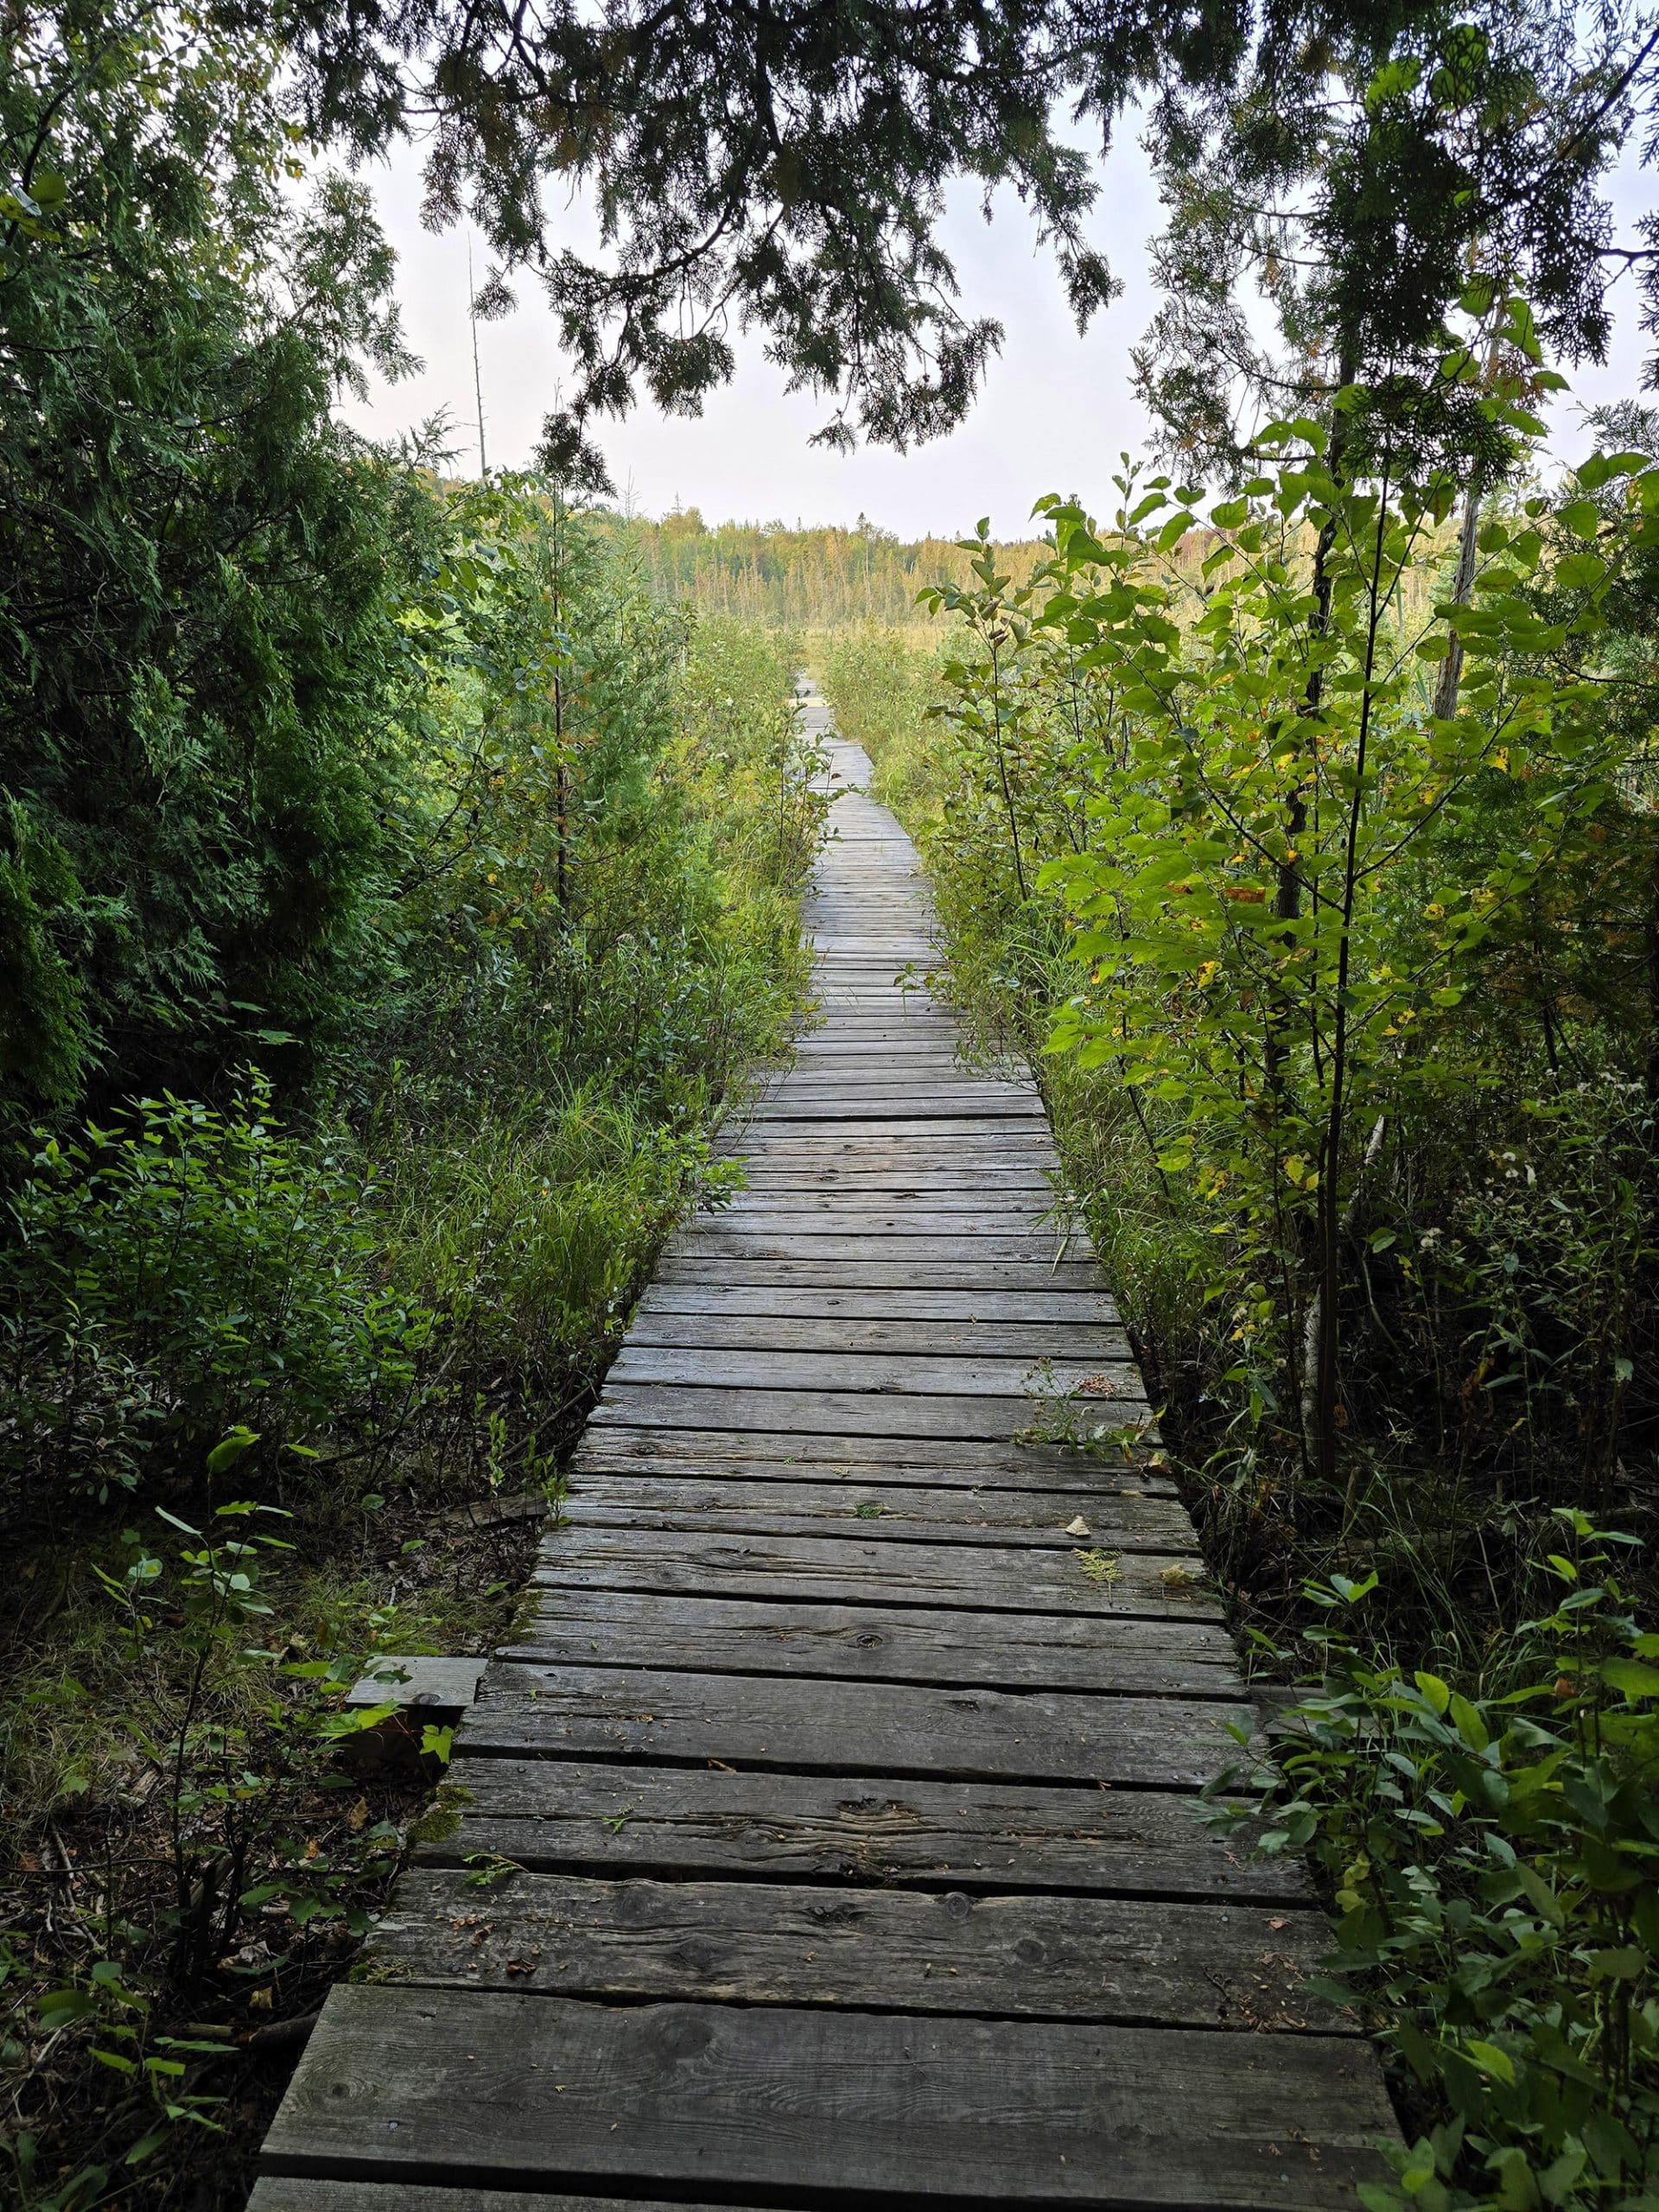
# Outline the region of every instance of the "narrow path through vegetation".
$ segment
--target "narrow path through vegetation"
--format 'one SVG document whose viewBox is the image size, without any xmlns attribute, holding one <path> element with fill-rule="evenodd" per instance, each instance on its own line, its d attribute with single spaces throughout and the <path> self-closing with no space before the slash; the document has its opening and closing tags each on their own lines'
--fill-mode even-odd
<svg viewBox="0 0 1659 2212">
<path fill-rule="evenodd" d="M 599 2187 L 608 2197 L 791 2203 L 1079 2202 L 1246 2208 L 1347 2206 L 1392 2125 L 1376 2060 L 1352 2023 L 1306 1986 L 1329 1934 L 1298 1866 L 1227 1849 L 1200 1825 L 1193 1793 L 1228 1762 L 1250 1709 L 1182 1506 L 1154 1465 L 1143 1386 L 1084 1238 L 1056 1214 L 1052 1137 L 1029 1079 L 983 1079 L 959 1065 L 955 1020 L 903 975 L 932 957 L 931 916 L 908 837 L 863 791 L 864 754 L 832 741 L 838 798 L 811 906 L 823 1016 L 741 1135 L 747 1188 L 672 1244 L 639 1308 L 575 1465 L 569 1507 L 545 1536 L 523 1640 L 498 1655 L 456 1741 L 450 1789 L 461 1817 L 404 1873 L 360 1983 L 335 1990 L 269 2139 L 254 2212 L 495 2206 L 507 2192 Z M 1067 1442 L 1108 1408 L 1122 1446 L 1104 1460 Z"/>
</svg>

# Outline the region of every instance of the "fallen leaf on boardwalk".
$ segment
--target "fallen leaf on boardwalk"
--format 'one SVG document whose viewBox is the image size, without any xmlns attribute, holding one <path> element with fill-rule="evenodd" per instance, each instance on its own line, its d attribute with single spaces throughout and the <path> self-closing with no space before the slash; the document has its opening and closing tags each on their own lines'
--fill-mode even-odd
<svg viewBox="0 0 1659 2212">
<path fill-rule="evenodd" d="M 1109 1586 L 1118 1581 L 1121 1571 L 1120 1555 L 1100 1550 L 1079 1550 L 1073 1553 L 1086 1577 L 1097 1585 Z"/>
</svg>

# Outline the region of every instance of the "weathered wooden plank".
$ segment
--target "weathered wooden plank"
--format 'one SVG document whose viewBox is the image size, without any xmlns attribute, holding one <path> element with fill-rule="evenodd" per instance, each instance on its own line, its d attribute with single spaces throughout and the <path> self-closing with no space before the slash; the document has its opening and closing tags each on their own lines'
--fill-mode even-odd
<svg viewBox="0 0 1659 2212">
<path fill-rule="evenodd" d="M 1051 1178 L 1039 1167 L 943 1170 L 919 1179 L 913 1166 L 767 1163 L 758 1158 L 744 1161 L 746 1182 L 730 1205 L 738 1206 L 749 1198 L 776 1203 L 779 1199 L 830 1204 L 848 1198 L 880 1205 L 926 1193 L 929 1204 L 942 1212 L 973 1206 L 983 1199 L 992 1174 L 1005 1204 L 1024 1205 L 1063 1203 Z"/>
<path fill-rule="evenodd" d="M 621 1764 L 588 1765 L 491 1757 L 462 1763 L 467 1802 L 450 1833 L 418 1844 L 415 1855 L 425 1863 L 467 1866 L 477 1857 L 504 1859 L 531 1869 L 623 1875 L 702 1874 L 719 1878 L 1035 1890 L 1310 1904 L 1313 1890 L 1299 1860 L 1253 1854 L 1245 1832 L 1224 1846 L 1202 1827 L 1192 1798 L 1165 1791 L 915 1780 L 882 1784 L 848 1777 Z"/>
<path fill-rule="evenodd" d="M 980 1355 L 905 1354 L 846 1350 L 663 1346 L 630 1338 L 609 1370 L 613 1383 L 693 1384 L 703 1388 L 881 1393 L 905 1395 L 982 1396 L 1015 1400 L 1030 1406 L 1074 1395 L 1091 1408 L 1125 1401 L 1143 1408 L 1147 1401 L 1137 1370 L 1120 1357 L 1117 1361 L 1005 1358 Z"/>
<path fill-rule="evenodd" d="M 861 1260 L 855 1253 L 831 1259 L 817 1257 L 734 1258 L 689 1245 L 666 1253 L 659 1262 L 657 1281 L 665 1284 L 779 1286 L 879 1291 L 981 1290 L 1039 1294 L 1061 1288 L 1082 1292 L 1099 1289 L 1098 1274 L 1093 1264 L 1069 1261 L 1036 1266 L 989 1257 L 942 1259 L 931 1255 L 925 1263 L 889 1255 L 885 1249 Z"/>
<path fill-rule="evenodd" d="M 770 1151 L 886 1152 L 925 1159 L 964 1154 L 1052 1159 L 1058 1154 L 1046 1122 L 1038 1117 L 1018 1118 L 988 1126 L 976 1115 L 956 1116 L 955 1127 L 937 1118 L 883 1115 L 846 1128 L 752 1128 L 734 1148 L 753 1144 Z"/>
<path fill-rule="evenodd" d="M 830 1125 L 768 1125 L 728 1134 L 721 1155 L 742 1160 L 750 1173 L 793 1167 L 893 1172 L 931 1178 L 933 1172 L 1015 1177 L 1028 1183 L 1034 1176 L 1052 1176 L 1059 1172 L 1058 1154 L 1044 1132 L 1022 1122 L 1001 1124 L 995 1132 L 969 1137 L 956 1134 L 929 1147 L 920 1137 L 871 1139 Z"/>
<path fill-rule="evenodd" d="M 648 1287 L 635 1311 L 636 1323 L 660 1314 L 754 1314 L 836 1319 L 848 1325 L 937 1322 L 986 1326 L 1012 1325 L 1033 1328 L 1114 1327 L 1119 1318 L 1113 1300 L 1095 1287 L 1007 1292 L 985 1287 L 958 1288 L 907 1286 L 899 1290 L 877 1292 L 860 1287 L 788 1287 L 721 1281 L 707 1285 L 682 1285 L 658 1279 Z"/>
<path fill-rule="evenodd" d="M 846 1035 L 839 1026 L 804 1035 L 795 1042 L 788 1058 L 779 1063 L 781 1072 L 834 1065 L 848 1067 L 880 1065 L 905 1067 L 923 1064 L 951 1078 L 963 1074 L 988 1076 L 1001 1081 L 1028 1079 L 1022 1071 L 978 1069 L 963 1058 L 958 1041 L 946 1026 L 936 1037 L 911 1037 L 903 1033 L 880 1041 Z"/>
<path fill-rule="evenodd" d="M 963 1319 L 941 1322 L 912 1318 L 872 1319 L 755 1313 L 664 1310 L 654 1304 L 638 1310 L 628 1334 L 628 1344 L 755 1350 L 843 1348 L 849 1353 L 972 1357 L 983 1354 L 1033 1363 L 1046 1357 L 1090 1366 L 1128 1363 L 1133 1356 L 1122 1330 Z"/>
<path fill-rule="evenodd" d="M 612 2000 L 677 1999 L 787 2006 L 858 2005 L 888 2012 L 963 2013 L 1263 2032 L 1355 2033 L 1353 2017 L 1307 1988 L 1332 1936 L 1319 1911 L 1229 1900 L 1199 1904 L 1084 1895 L 830 1889 L 753 1882 L 613 1880 L 503 1869 L 483 1894 L 462 1870 L 417 1866 L 408 1873 L 370 1942 L 371 1961 L 410 1986 L 509 1989 Z"/>
<path fill-rule="evenodd" d="M 982 1190 L 1007 1187 L 1017 1195 L 1055 1186 L 1060 1163 L 1045 1147 L 1022 1143 L 1007 1159 L 997 1159 L 963 1143 L 930 1159 L 917 1159 L 908 1146 L 847 1146 L 829 1141 L 771 1142 L 761 1130 L 752 1130 L 722 1153 L 742 1167 L 749 1188 L 794 1188 L 812 1191 L 823 1183 L 836 1190 L 857 1190 L 868 1177 L 895 1176 L 931 1191 L 937 1178 L 944 1189 L 952 1176 L 959 1191 L 976 1180 Z M 798 1128 L 791 1134 L 805 1140 L 807 1130 Z"/>
<path fill-rule="evenodd" d="M 270 2176 L 257 2181 L 248 2201 L 247 2212 L 619 2212 L 617 2198 L 520 2190 L 423 2185 L 403 2181 L 350 2181 Z M 629 2197 L 627 2212 L 721 2212 L 718 2207 Z"/>
<path fill-rule="evenodd" d="M 872 1231 L 844 1233 L 804 1224 L 773 1232 L 753 1230 L 717 1215 L 702 1217 L 669 1249 L 677 1257 L 690 1243 L 699 1256 L 738 1262 L 749 1259 L 798 1258 L 806 1262 L 845 1259 L 871 1262 L 892 1260 L 931 1268 L 939 1264 L 1003 1262 L 1049 1268 L 1067 1262 L 1086 1263 L 1090 1256 L 1081 1241 L 1034 1228 L 1027 1232 L 988 1232 L 981 1236 L 959 1227 L 923 1239 Z"/>
<path fill-rule="evenodd" d="M 817 1598 L 830 1603 L 963 1607 L 1011 1614 L 1133 1614 L 1154 1618 L 1218 1618 L 1218 1602 L 1198 1581 L 1201 1570 L 1189 1532 L 1185 1554 L 1116 1552 L 1089 1545 L 1064 1555 L 1033 1548 L 971 1547 L 913 1541 L 889 1542 L 870 1535 L 725 1534 L 686 1529 L 593 1528 L 569 1522 L 544 1534 L 535 1577 L 537 1586 L 650 1590 L 739 1597 Z"/>
<path fill-rule="evenodd" d="M 778 1532 L 854 1533 L 880 1541 L 1012 1544 L 1069 1551 L 1083 1541 L 1109 1548 L 1179 1553 L 1193 1548 L 1192 1528 L 1178 1500 L 1169 1496 L 1083 1489 L 1057 1492 L 948 1489 L 846 1475 L 836 1481 L 753 1479 L 734 1474 L 694 1476 L 632 1470 L 611 1476 L 582 1471 L 560 1509 L 562 1520 L 579 1526 L 631 1521 L 640 1526 L 776 1524 Z"/>
<path fill-rule="evenodd" d="M 1068 1491 L 1080 1481 L 1153 1495 L 1173 1494 L 1167 1477 L 1144 1465 L 1144 1452 L 1132 1464 L 1117 1457 L 1098 1459 L 1061 1447 L 938 1437 L 896 1439 L 863 1435 L 803 1435 L 763 1431 L 640 1428 L 621 1423 L 588 1429 L 572 1463 L 575 1471 L 650 1468 L 736 1475 L 755 1479 L 876 1479 L 880 1473 L 897 1481 L 921 1474 L 939 1486 Z"/>
<path fill-rule="evenodd" d="M 882 1542 L 904 1543 L 923 1541 L 975 1548 L 990 1546 L 1060 1552 L 1083 1542 L 1112 1550 L 1193 1556 L 1198 1549 L 1190 1522 L 1174 1500 L 1161 1500 L 1168 1516 L 1156 1529 L 1130 1529 L 1097 1507 L 1095 1520 L 1063 1538 L 1052 1530 L 1014 1529 L 995 1522 L 930 1518 L 912 1522 L 885 1510 L 878 1498 L 844 1496 L 838 1508 L 822 1502 L 814 1508 L 800 1503 L 791 1484 L 755 1484 L 755 1501 L 745 1505 L 650 1504 L 618 1497 L 601 1503 L 578 1497 L 565 1503 L 552 1525 L 556 1529 L 597 1529 L 614 1528 L 735 1535 L 829 1537 L 853 1531 Z"/>
<path fill-rule="evenodd" d="M 548 1589 L 540 1592 L 532 1620 L 501 1656 L 543 1664 L 622 1665 L 678 1672 L 738 1673 L 988 1687 L 1009 1690 L 1040 1688 L 1135 1695 L 1244 1699 L 1230 1637 L 1212 1624 L 1003 1614 Z"/>
<path fill-rule="evenodd" d="M 946 2204 L 1031 2201 L 1103 2206 L 1132 2212 L 1348 2212 L 1357 2182 L 1385 2173 L 1371 2144 L 1392 2125 L 1371 2055 L 1353 2038 L 1088 2026 L 683 2005 L 604 2008 L 549 1996 L 346 1985 L 334 1990 L 268 2139 L 264 2164 L 270 2173 L 462 2181 L 471 2187 L 572 2188 L 601 2177 L 613 2196 L 675 2183 L 678 2193 L 754 2199 L 810 2179 L 818 2201 L 887 2209 L 931 2198 Z"/>
<path fill-rule="evenodd" d="M 715 1698 L 708 1675 L 664 1670 L 588 1668 L 500 1662 L 491 1669 L 456 1739 L 455 1759 L 493 1754 L 637 1759 L 700 1764 L 713 1758 L 734 1765 L 897 1777 L 938 1777 L 1044 1783 L 1071 1782 L 1192 1790 L 1237 1764 L 1237 1700 L 1104 1696 L 1052 1690 L 1012 1694 L 973 1686 L 948 1688 L 774 1676 L 722 1675 Z"/>
<path fill-rule="evenodd" d="M 849 1127 L 754 1127 L 728 1134 L 726 1149 L 764 1159 L 804 1157 L 830 1160 L 864 1160 L 940 1165 L 1006 1159 L 1010 1165 L 1058 1165 L 1058 1150 L 1046 1124 L 1022 1121 L 1001 1122 L 992 1129 L 972 1119 L 956 1128 L 944 1128 L 933 1122 L 914 1123 L 908 1128 L 887 1128 L 876 1124 Z"/>
<path fill-rule="evenodd" d="M 1015 1096 L 964 1099 L 942 1096 L 932 1102 L 919 1095 L 886 1098 L 871 1094 L 818 1098 L 793 1095 L 786 1085 L 763 1096 L 751 1109 L 750 1126 L 823 1123 L 837 1126 L 862 1126 L 899 1132 L 918 1122 L 982 1128 L 988 1120 L 1030 1121 L 1046 1128 L 1039 1102 Z"/>
<path fill-rule="evenodd" d="M 809 1250 L 810 1240 L 823 1236 L 904 1237 L 931 1244 L 942 1239 L 1031 1237 L 1041 1239 L 1050 1251 L 1073 1245 L 1072 1256 L 1088 1256 L 1082 1233 L 1058 1223 L 1052 1197 L 1021 1205 L 1004 1199 L 985 1205 L 943 1208 L 861 1203 L 848 1193 L 828 1204 L 801 1203 L 772 1193 L 754 1192 L 700 1220 L 720 1232 L 751 1238 L 800 1240 Z"/>
<path fill-rule="evenodd" d="M 783 1433 L 861 1433 L 899 1438 L 937 1434 L 1012 1441 L 1037 1421 L 1041 1408 L 1028 1399 L 772 1389 L 618 1382 L 608 1383 L 590 1420 L 594 1426 L 709 1427 L 723 1421 L 735 1429 L 756 1427 Z M 1151 1421 L 1147 1404 L 1127 1398 L 1101 1401 L 1099 1413 L 1087 1415 L 1086 1430 Z"/>
<path fill-rule="evenodd" d="M 894 1068 L 880 1074 L 837 1067 L 818 1076 L 808 1068 L 796 1068 L 761 1092 L 761 1117 L 772 1118 L 772 1111 L 808 1106 L 841 1106 L 842 1122 L 855 1122 L 870 1113 L 913 1115 L 986 1115 L 996 1122 L 1010 1112 L 1035 1119 L 1042 1116 L 1042 1103 L 1026 1084 L 979 1084 L 965 1075 L 918 1075 Z"/>
<path fill-rule="evenodd" d="M 803 1128 L 819 1121 L 849 1132 L 857 1131 L 868 1138 L 906 1141 L 918 1135 L 963 1135 L 976 1140 L 984 1136 L 987 1117 L 995 1110 L 977 1105 L 971 1114 L 943 1109 L 938 1113 L 903 1112 L 871 1109 L 849 1116 L 830 1109 L 818 1114 L 807 1108 L 794 1115 L 755 1111 L 747 1124 L 752 1135 L 764 1135 L 768 1128 L 792 1122 Z M 1017 1129 L 1030 1125 L 1034 1148 L 1047 1149 L 1047 1127 L 1039 1111 L 1033 1116 L 1021 1111 L 997 1116 Z"/>
</svg>

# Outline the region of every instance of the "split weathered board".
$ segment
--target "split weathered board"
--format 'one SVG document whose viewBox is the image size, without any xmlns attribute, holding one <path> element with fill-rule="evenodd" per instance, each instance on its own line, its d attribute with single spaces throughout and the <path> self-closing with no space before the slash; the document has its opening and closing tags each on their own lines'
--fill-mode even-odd
<svg viewBox="0 0 1659 2212">
<path fill-rule="evenodd" d="M 924 987 L 938 953 L 913 851 L 891 817 L 852 787 L 836 800 L 813 900 L 822 1019 L 726 1138 L 749 1179 L 734 1200 L 683 1229 L 664 1255 L 548 1526 L 517 1640 L 496 1654 L 455 1740 L 450 1825 L 420 1845 L 369 1951 L 369 1982 L 334 1992 L 269 2138 L 251 2212 L 588 2212 L 1084 2204 L 1173 2212 L 1344 2212 L 1394 2127 L 1376 2057 L 1351 2018 L 1313 1986 L 1330 1936 L 1300 1866 L 1219 1838 L 1201 1817 L 1203 1785 L 1236 1768 L 1245 1807 L 1259 1725 L 1185 1512 L 1156 1458 L 1151 1409 L 1026 1071 L 961 1064 L 954 1020 Z M 868 764 L 832 741 L 835 771 L 856 787 Z"/>
</svg>

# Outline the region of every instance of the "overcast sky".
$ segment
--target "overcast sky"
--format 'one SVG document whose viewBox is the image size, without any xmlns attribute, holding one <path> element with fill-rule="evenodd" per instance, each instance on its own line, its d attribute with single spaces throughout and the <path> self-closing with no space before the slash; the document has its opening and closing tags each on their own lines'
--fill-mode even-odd
<svg viewBox="0 0 1659 2212">
<path fill-rule="evenodd" d="M 1127 129 L 1106 165 L 1092 228 L 1124 287 L 1082 339 L 1070 320 L 1052 259 L 1035 247 L 1031 225 L 1011 195 L 988 227 L 970 191 L 952 196 L 944 238 L 960 271 L 964 310 L 1000 319 L 1007 338 L 969 422 L 950 437 L 902 455 L 873 447 L 839 455 L 808 444 L 830 407 L 805 394 L 788 395 L 755 335 L 738 340 L 738 374 L 696 419 L 664 418 L 646 404 L 623 422 L 601 422 L 597 433 L 617 485 L 639 512 L 658 516 L 677 503 L 699 506 L 706 518 L 852 524 L 861 513 L 903 537 L 962 534 L 988 513 L 999 536 L 1019 536 L 1035 499 L 1048 492 L 1078 493 L 1094 508 L 1107 508 L 1118 453 L 1143 444 L 1147 423 L 1130 391 L 1128 354 L 1154 311 L 1144 251 L 1161 214 L 1146 156 Z M 372 175 L 387 232 L 397 251 L 407 334 L 424 371 L 346 412 L 368 433 L 390 437 L 447 404 L 467 444 L 461 465 L 474 463 L 477 445 L 465 230 L 431 235 L 419 223 L 419 151 L 405 147 Z M 562 368 L 550 318 L 532 281 L 523 283 L 515 314 L 478 330 L 487 457 L 493 467 L 528 464 L 544 416 L 556 403 Z M 1574 399 L 1586 405 L 1636 392 L 1642 346 L 1630 283 L 1624 282 L 1612 359 L 1576 377 Z M 1659 196 L 1654 172 L 1638 173 L 1633 155 L 1612 181 L 1620 233 Z M 581 248 L 592 232 L 578 207 L 563 219 L 563 241 Z M 1572 410 L 1559 417 L 1557 444 L 1568 454 L 1581 449 Z"/>
</svg>

